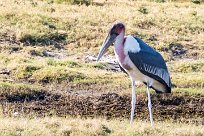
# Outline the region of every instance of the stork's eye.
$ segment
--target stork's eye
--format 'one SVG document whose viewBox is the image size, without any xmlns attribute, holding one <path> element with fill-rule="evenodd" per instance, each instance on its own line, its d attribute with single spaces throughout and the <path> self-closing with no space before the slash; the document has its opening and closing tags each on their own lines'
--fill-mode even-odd
<svg viewBox="0 0 204 136">
<path fill-rule="evenodd" d="M 117 35 L 115 36 L 120 35 L 115 31 L 114 31 L 110 33 L 112 34 L 110 35 Z"/>
<path fill-rule="evenodd" d="M 112 29 L 110 34 L 114 34 L 118 35 L 116 27 L 115 29 Z"/>
</svg>

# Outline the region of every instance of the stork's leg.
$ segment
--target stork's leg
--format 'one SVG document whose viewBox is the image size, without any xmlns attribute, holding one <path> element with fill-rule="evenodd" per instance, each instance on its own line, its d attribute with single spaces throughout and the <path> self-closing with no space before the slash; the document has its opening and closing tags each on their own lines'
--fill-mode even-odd
<svg viewBox="0 0 204 136">
<path fill-rule="evenodd" d="M 152 127 L 153 123 L 152 111 L 151 107 L 152 108 L 151 100 L 150 93 L 150 88 L 148 83 L 147 82 L 147 87 L 148 101 L 148 106 L 150 119 L 151 125 Z"/>
<path fill-rule="evenodd" d="M 136 103 L 136 99 L 135 88 L 135 81 L 132 79 L 131 78 L 132 84 L 132 94 L 131 107 L 131 113 L 130 124 L 132 124 L 134 116 L 135 107 Z"/>
</svg>

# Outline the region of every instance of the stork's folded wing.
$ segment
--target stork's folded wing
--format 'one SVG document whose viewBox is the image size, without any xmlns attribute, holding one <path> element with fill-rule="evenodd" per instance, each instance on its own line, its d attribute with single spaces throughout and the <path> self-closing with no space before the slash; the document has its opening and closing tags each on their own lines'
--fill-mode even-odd
<svg viewBox="0 0 204 136">
<path fill-rule="evenodd" d="M 167 68 L 166 64 L 162 56 L 152 48 L 145 43 L 141 40 L 137 38 L 136 39 L 139 44 L 141 49 L 140 51 L 135 53 L 131 52 L 128 52 L 128 54 L 131 60 L 140 71 L 142 73 L 156 80 L 165 85 L 170 89 L 171 89 L 171 82 L 169 74 Z"/>
</svg>

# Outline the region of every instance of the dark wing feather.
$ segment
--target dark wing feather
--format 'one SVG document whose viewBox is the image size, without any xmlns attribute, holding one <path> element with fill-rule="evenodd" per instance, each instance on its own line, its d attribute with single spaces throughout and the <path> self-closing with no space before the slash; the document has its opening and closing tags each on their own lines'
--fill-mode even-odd
<svg viewBox="0 0 204 136">
<path fill-rule="evenodd" d="M 170 92 L 171 90 L 171 83 L 169 74 L 167 68 L 166 64 L 162 56 L 152 48 L 145 43 L 140 39 L 139 38 L 135 38 L 139 44 L 141 49 L 139 52 L 135 53 L 131 52 L 128 52 L 128 54 L 131 60 L 136 66 L 140 71 L 142 73 L 158 81 L 163 84 L 167 87 L 167 91 Z"/>
</svg>

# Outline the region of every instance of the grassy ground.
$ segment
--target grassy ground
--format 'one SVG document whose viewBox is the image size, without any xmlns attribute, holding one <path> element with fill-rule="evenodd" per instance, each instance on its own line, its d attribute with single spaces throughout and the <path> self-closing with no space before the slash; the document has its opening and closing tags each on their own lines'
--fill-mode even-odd
<svg viewBox="0 0 204 136">
<path fill-rule="evenodd" d="M 157 122 L 152 129 L 149 122 L 144 122 L 140 121 L 134 122 L 131 126 L 128 120 L 106 120 L 98 118 L 99 119 L 95 119 L 63 118 L 53 117 L 51 118 L 36 118 L 32 119 L 18 118 L 1 118 L 0 131 L 1 135 L 28 135 L 32 136 L 37 135 L 41 136 L 48 135 L 65 136 L 70 135 L 77 136 L 81 136 L 88 135 L 86 136 L 99 135 L 111 135 L 115 136 L 134 135 L 163 135 L 167 136 L 178 135 L 195 135 L 199 136 L 203 135 L 204 131 L 204 126 L 198 126 L 178 123 L 164 122 Z"/>
<path fill-rule="evenodd" d="M 106 62 L 101 62 L 87 61 L 86 55 L 96 56 L 103 41 L 109 29 L 114 21 L 118 20 L 123 21 L 126 25 L 126 34 L 130 34 L 139 37 L 156 49 L 162 54 L 166 61 L 170 72 L 173 85 L 173 95 L 168 97 L 174 100 L 168 100 L 167 111 L 173 111 L 180 116 L 180 108 L 193 119 L 192 117 L 197 115 L 196 107 L 199 112 L 199 116 L 203 121 L 203 116 L 200 109 L 203 107 L 204 61 L 204 5 L 195 3 L 188 1 L 170 2 L 154 1 L 118 1 L 114 0 L 100 1 L 91 1 L 91 5 L 73 5 L 56 0 L 52 1 L 48 0 L 0 0 L 0 92 L 1 112 L 5 117 L 0 118 L 1 121 L 0 134 L 7 135 L 29 134 L 36 135 L 39 133 L 43 135 L 81 135 L 85 134 L 92 135 L 133 135 L 173 135 L 177 134 L 184 135 L 202 135 L 203 131 L 202 123 L 198 126 L 183 124 L 168 122 L 157 122 L 154 130 L 149 127 L 149 123 L 143 122 L 136 123 L 132 126 L 128 125 L 127 120 L 119 121 L 115 119 L 109 121 L 102 119 L 79 119 L 51 117 L 52 122 L 49 122 L 49 117 L 41 118 L 33 118 L 33 114 L 45 111 L 53 114 L 52 107 L 48 102 L 54 104 L 54 108 L 59 106 L 66 107 L 68 94 L 78 95 L 88 97 L 94 97 L 93 99 L 99 101 L 103 94 L 114 93 L 118 94 L 116 103 L 123 106 L 129 104 L 130 99 L 125 97 L 131 95 L 131 85 L 128 76 L 123 73 L 110 70 L 111 65 Z M 139 100 L 146 102 L 141 95 L 145 95 L 145 86 L 138 85 L 137 92 Z M 158 96 L 152 91 L 154 102 L 161 102 L 160 96 Z M 90 98 L 80 102 L 77 97 L 78 104 L 90 103 Z M 19 109 L 28 109 L 32 107 L 31 113 L 27 112 L 20 112 Z M 111 102 L 106 101 L 107 106 L 101 115 L 107 115 L 106 110 Z M 112 48 L 105 54 L 108 56 L 114 56 Z M 11 118 L 17 109 L 19 118 Z M 113 101 L 113 95 L 107 95 L 108 99 Z M 126 118 L 129 106 L 123 112 Z M 13 121 L 13 127 L 9 128 L 7 124 Z M 122 132 L 124 123 L 127 130 Z M 80 128 L 75 127 L 82 121 Z M 32 119 L 28 118 L 27 114 L 32 115 Z M 115 108 L 110 110 L 117 114 L 119 112 L 114 112 Z M 25 121 L 21 118 L 26 115 Z M 155 107 L 155 113 L 159 111 Z M 140 101 L 137 106 L 141 107 Z M 30 128 L 31 124 L 36 124 Z M 91 102 L 92 105 L 97 102 Z M 69 113 L 64 110 L 63 113 Z M 158 107 L 163 108 L 160 104 Z M 192 106 L 196 106 L 195 110 Z M 189 114 L 186 110 L 190 110 Z M 44 128 L 43 132 L 40 128 Z"/>
</svg>

